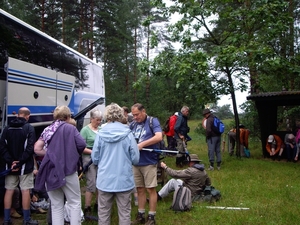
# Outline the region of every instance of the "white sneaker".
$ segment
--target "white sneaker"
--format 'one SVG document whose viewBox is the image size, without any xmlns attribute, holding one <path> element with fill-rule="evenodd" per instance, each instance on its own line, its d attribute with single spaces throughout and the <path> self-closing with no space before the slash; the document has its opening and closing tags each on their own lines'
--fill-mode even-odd
<svg viewBox="0 0 300 225">
<path fill-rule="evenodd" d="M 219 166 L 218 165 L 217 170 L 220 170 L 222 168 Z"/>
<path fill-rule="evenodd" d="M 213 165 L 212 167 L 211 165 L 208 169 L 208 170 L 213 171 L 214 169 Z"/>
</svg>

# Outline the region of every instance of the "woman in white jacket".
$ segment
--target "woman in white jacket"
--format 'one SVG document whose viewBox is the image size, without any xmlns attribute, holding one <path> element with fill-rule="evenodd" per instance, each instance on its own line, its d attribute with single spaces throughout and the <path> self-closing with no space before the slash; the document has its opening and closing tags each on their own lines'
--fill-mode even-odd
<svg viewBox="0 0 300 225">
<path fill-rule="evenodd" d="M 107 106 L 104 117 L 107 121 L 107 123 L 98 133 L 95 140 L 91 157 L 92 157 L 93 163 L 98 166 L 96 186 L 98 190 L 98 225 L 110 225 L 110 215 L 114 197 L 116 197 L 117 207 L 118 205 L 119 225 L 130 225 L 131 203 L 131 194 L 134 187 L 135 187 L 132 166 L 139 162 L 139 151 L 133 135 L 131 131 L 127 125 L 122 124 L 124 117 L 123 109 L 118 105 L 113 103 Z"/>
</svg>

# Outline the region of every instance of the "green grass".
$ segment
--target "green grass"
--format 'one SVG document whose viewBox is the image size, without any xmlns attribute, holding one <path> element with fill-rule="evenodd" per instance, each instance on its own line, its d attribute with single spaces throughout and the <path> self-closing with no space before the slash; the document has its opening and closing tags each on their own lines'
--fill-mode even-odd
<svg viewBox="0 0 300 225">
<path fill-rule="evenodd" d="M 221 171 L 207 171 L 212 180 L 212 185 L 221 191 L 222 196 L 220 201 L 216 202 L 213 206 L 236 207 L 250 208 L 247 210 L 208 209 L 209 203 L 194 203 L 191 212 L 175 213 L 169 209 L 172 201 L 172 194 L 158 203 L 156 220 L 158 225 L 169 225 L 219 224 L 238 225 L 259 224 L 263 225 L 294 224 L 299 224 L 300 218 L 299 212 L 300 200 L 300 186 L 299 163 L 287 163 L 286 160 L 278 161 L 273 161 L 267 158 L 263 158 L 260 140 L 250 140 L 249 148 L 251 152 L 251 158 L 243 158 L 239 159 L 234 156 L 230 157 L 226 148 L 222 155 Z M 191 129 L 190 135 L 193 139 L 188 144 L 188 149 L 190 153 L 196 153 L 201 158 L 207 169 L 208 163 L 207 149 L 205 141 L 205 137 L 195 133 L 195 129 L 201 121 L 189 121 L 189 125 Z M 118 224 L 117 209 L 114 204 L 112 215 L 112 225 Z M 167 157 L 164 160 L 170 168 L 175 168 L 175 158 Z M 137 211 L 137 207 L 132 205 L 132 218 L 134 218 Z M 97 222 L 92 222 L 86 221 L 82 224 L 97 224 Z M 42 216 L 40 224 L 47 224 L 42 222 Z M 159 185 L 158 190 L 162 187 Z"/>
</svg>

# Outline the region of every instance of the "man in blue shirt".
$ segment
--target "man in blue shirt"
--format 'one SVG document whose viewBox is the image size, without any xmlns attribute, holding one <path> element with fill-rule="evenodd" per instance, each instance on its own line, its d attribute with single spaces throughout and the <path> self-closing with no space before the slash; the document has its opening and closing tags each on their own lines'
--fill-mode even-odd
<svg viewBox="0 0 300 225">
<path fill-rule="evenodd" d="M 157 145 L 162 139 L 162 130 L 159 122 L 157 118 L 152 118 L 152 121 L 149 120 L 151 119 L 146 113 L 146 111 L 143 105 L 139 103 L 135 103 L 131 108 L 132 115 L 134 120 L 130 126 L 131 131 L 132 130 L 140 151 L 140 159 L 138 164 L 133 167 L 135 182 L 138 194 L 138 214 L 136 220 L 130 224 L 145 224 L 145 216 L 146 194 L 146 189 L 149 194 L 149 207 L 148 220 L 146 225 L 151 225 L 155 224 L 155 219 L 157 200 L 157 195 L 156 191 L 157 183 L 157 170 L 158 156 L 156 153 L 148 151 L 142 151 L 143 148 L 153 149 L 157 149 Z"/>
</svg>

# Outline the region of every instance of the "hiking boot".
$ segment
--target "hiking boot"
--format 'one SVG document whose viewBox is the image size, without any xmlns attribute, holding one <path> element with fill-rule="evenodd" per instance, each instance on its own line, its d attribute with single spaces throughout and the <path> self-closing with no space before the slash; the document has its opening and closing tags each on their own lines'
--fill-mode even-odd
<svg viewBox="0 0 300 225">
<path fill-rule="evenodd" d="M 9 215 L 13 218 L 20 218 L 23 216 L 21 215 L 16 211 L 15 211 Z"/>
<path fill-rule="evenodd" d="M 12 225 L 12 222 L 10 221 L 4 221 L 3 225 Z"/>
<path fill-rule="evenodd" d="M 98 212 L 98 203 L 95 203 L 94 206 L 94 211 L 97 212 Z"/>
<path fill-rule="evenodd" d="M 37 220 L 33 220 L 31 219 L 28 221 L 23 220 L 23 225 L 38 225 L 39 224 Z"/>
<path fill-rule="evenodd" d="M 91 208 L 91 206 L 87 206 L 86 208 L 85 206 L 84 213 L 85 217 L 86 215 L 90 215 L 92 211 Z"/>
<path fill-rule="evenodd" d="M 208 170 L 213 171 L 214 169 L 213 165 L 212 167 L 211 165 L 208 169 Z"/>
<path fill-rule="evenodd" d="M 135 220 L 131 222 L 131 225 L 145 224 L 145 213 L 138 213 L 136 219 Z"/>
<path fill-rule="evenodd" d="M 148 219 L 145 225 L 155 225 L 156 224 L 155 221 L 155 215 L 150 215 L 149 213 L 148 218 Z"/>
</svg>

